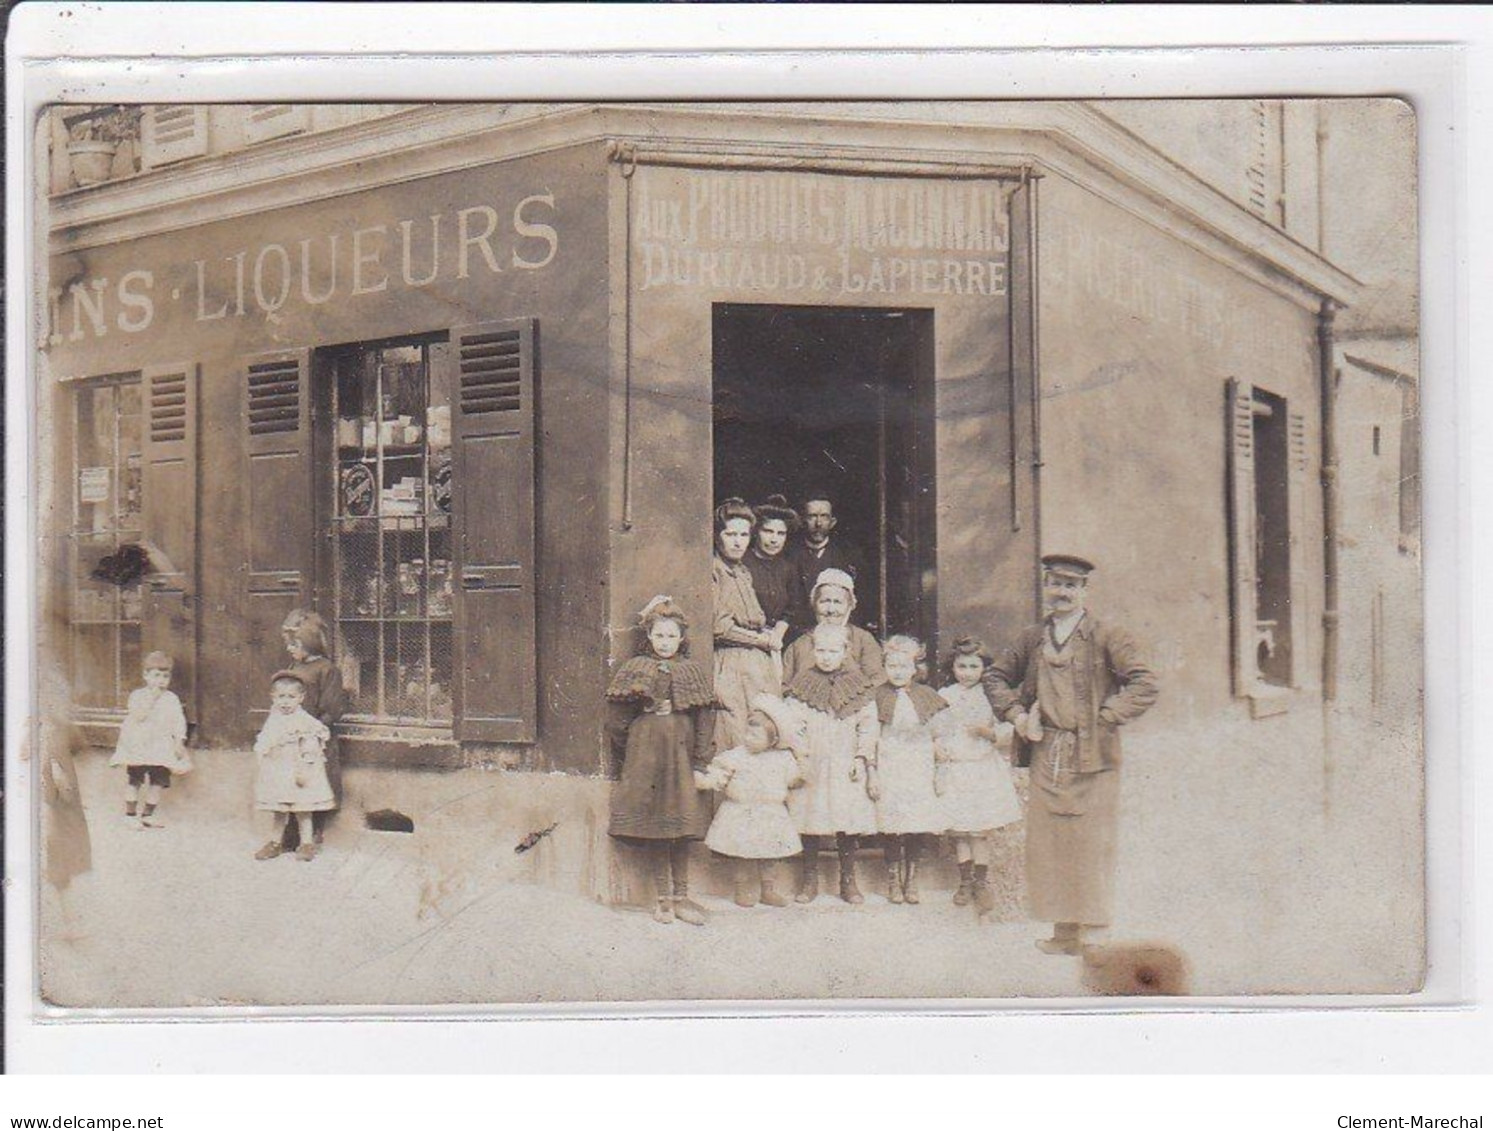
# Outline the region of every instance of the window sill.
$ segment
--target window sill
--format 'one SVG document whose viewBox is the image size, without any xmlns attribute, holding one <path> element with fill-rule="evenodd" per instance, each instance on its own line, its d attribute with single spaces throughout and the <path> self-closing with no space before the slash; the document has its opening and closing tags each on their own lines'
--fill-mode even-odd
<svg viewBox="0 0 1493 1131">
<path fill-rule="evenodd" d="M 462 749 L 449 729 L 443 730 L 358 724 L 353 728 L 339 724 L 336 731 L 340 744 L 342 763 L 347 766 L 389 768 L 456 769 L 466 765 Z"/>
<path fill-rule="evenodd" d="M 1289 713 L 1298 693 L 1292 688 L 1270 685 L 1260 685 L 1249 692 L 1248 697 L 1252 719 L 1261 719 Z"/>
</svg>

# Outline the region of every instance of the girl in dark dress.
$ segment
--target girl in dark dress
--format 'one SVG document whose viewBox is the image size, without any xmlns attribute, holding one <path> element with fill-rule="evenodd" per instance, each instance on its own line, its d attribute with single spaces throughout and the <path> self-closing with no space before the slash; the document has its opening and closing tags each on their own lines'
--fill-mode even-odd
<svg viewBox="0 0 1493 1131">
<path fill-rule="evenodd" d="M 668 596 L 651 600 L 639 617 L 648 642 L 643 652 L 619 666 L 609 686 L 607 734 L 613 755 L 621 760 L 619 779 L 612 789 L 609 834 L 647 849 L 656 893 L 655 919 L 663 924 L 677 920 L 699 926 L 706 922 L 704 909 L 688 897 L 688 857 L 690 842 L 704 837 L 709 814 L 696 786 L 695 773 L 709 764 L 715 700 L 712 684 L 703 668 L 685 657 L 685 616 Z"/>
<path fill-rule="evenodd" d="M 790 537 L 801 525 L 797 512 L 788 506 L 784 495 L 772 495 L 754 509 L 755 519 L 752 547 L 743 560 L 752 577 L 755 591 L 769 627 L 780 633 L 785 644 L 790 643 L 814 624 L 799 568 L 785 551 Z"/>
<path fill-rule="evenodd" d="M 346 696 L 339 667 L 329 658 L 330 647 L 328 626 L 323 617 L 313 612 L 296 610 L 286 620 L 283 626 L 286 649 L 293 662 L 284 670 L 301 681 L 305 689 L 303 709 L 331 730 L 346 710 Z M 337 738 L 333 735 L 325 749 L 326 769 L 336 801 L 340 805 L 342 790 L 342 776 Z M 330 811 L 313 814 L 315 843 L 322 843 L 325 824 L 330 817 Z M 288 822 L 284 846 L 287 851 L 294 849 L 299 839 L 295 822 Z"/>
</svg>

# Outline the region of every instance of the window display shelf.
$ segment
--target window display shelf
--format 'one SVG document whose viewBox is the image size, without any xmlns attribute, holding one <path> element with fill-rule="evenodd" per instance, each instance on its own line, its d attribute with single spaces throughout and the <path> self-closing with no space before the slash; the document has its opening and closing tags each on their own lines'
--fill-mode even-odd
<svg viewBox="0 0 1493 1131">
<path fill-rule="evenodd" d="M 426 515 L 390 516 L 337 516 L 334 520 L 341 533 L 357 533 L 370 534 L 386 531 L 418 533 L 428 528 L 433 530 L 444 529 L 449 526 L 450 518 L 448 514 L 438 512 Z"/>
<path fill-rule="evenodd" d="M 423 457 L 427 448 L 422 444 L 383 445 L 382 452 L 383 458 L 387 461 L 393 459 L 410 459 Z M 370 462 L 376 459 L 380 453 L 378 449 L 353 446 L 339 448 L 339 459 L 344 463 Z"/>
<path fill-rule="evenodd" d="M 450 625 L 453 621 L 452 616 L 448 615 L 439 616 L 433 615 L 426 617 L 405 615 L 373 616 L 364 615 L 348 616 L 337 617 L 338 623 L 369 624 L 392 623 Z"/>
</svg>

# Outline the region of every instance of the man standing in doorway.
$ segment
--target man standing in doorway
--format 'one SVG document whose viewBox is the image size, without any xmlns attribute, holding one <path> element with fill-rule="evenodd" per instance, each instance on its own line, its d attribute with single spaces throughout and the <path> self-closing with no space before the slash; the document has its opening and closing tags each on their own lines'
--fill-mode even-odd
<svg viewBox="0 0 1493 1131">
<path fill-rule="evenodd" d="M 840 570 L 849 575 L 863 592 L 867 592 L 870 579 L 865 570 L 862 558 L 842 537 L 832 537 L 838 521 L 834 513 L 832 501 L 824 491 L 806 495 L 803 508 L 803 534 L 790 549 L 792 560 L 799 570 L 804 592 L 811 592 L 820 574 L 827 570 Z M 851 623 L 864 627 L 873 602 L 866 601 L 852 614 Z"/>
<path fill-rule="evenodd" d="M 1086 933 L 1108 926 L 1111 916 L 1119 799 L 1120 727 L 1140 717 L 1159 697 L 1158 679 L 1143 662 L 1135 642 L 1123 629 L 1100 622 L 1086 612 L 1087 580 L 1094 567 L 1088 560 L 1070 555 L 1047 555 L 1042 558 L 1045 619 L 1022 632 L 1016 644 L 998 657 L 985 676 L 985 689 L 997 714 L 1015 724 L 1018 733 L 1017 764 L 1030 767 L 1030 793 L 1026 817 L 1026 874 L 1031 917 L 1054 924 L 1053 936 L 1036 944 L 1047 954 L 1081 955 Z"/>
</svg>

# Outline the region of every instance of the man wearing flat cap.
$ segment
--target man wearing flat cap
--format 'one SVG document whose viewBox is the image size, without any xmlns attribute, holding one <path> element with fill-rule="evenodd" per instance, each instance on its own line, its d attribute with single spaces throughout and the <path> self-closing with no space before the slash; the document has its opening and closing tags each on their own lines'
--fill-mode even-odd
<svg viewBox="0 0 1493 1131">
<path fill-rule="evenodd" d="M 1041 558 L 1046 617 L 1028 629 L 988 668 L 984 688 L 997 714 L 1017 725 L 1017 765 L 1031 767 L 1026 822 L 1026 877 L 1031 917 L 1054 924 L 1053 936 L 1036 944 L 1048 954 L 1082 954 L 1086 933 L 1110 924 L 1119 798 L 1120 727 L 1140 717 L 1159 697 L 1159 685 L 1128 632 L 1095 619 L 1085 611 L 1088 577 L 1095 568 L 1091 562 L 1073 555 L 1051 554 Z"/>
</svg>

